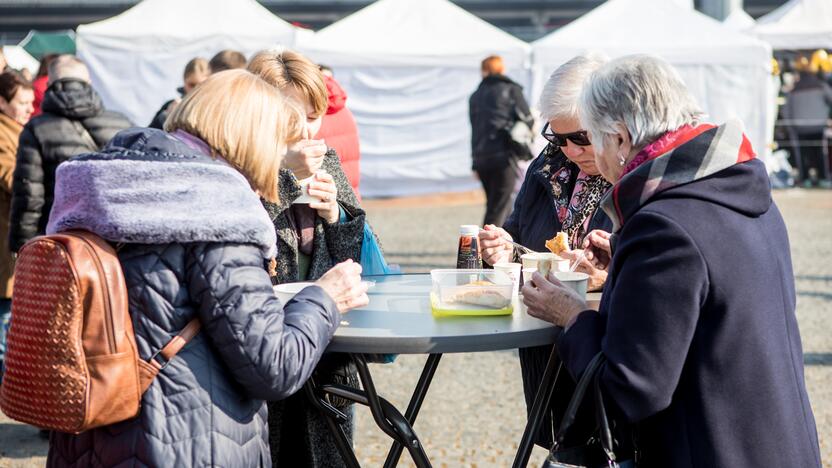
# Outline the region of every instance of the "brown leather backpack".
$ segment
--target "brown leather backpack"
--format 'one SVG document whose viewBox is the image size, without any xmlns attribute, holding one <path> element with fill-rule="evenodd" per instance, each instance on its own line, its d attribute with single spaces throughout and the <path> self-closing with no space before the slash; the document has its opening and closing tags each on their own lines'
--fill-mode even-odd
<svg viewBox="0 0 832 468">
<path fill-rule="evenodd" d="M 0 408 L 9 417 L 41 428 L 71 433 L 78 433 L 135 417 L 139 412 L 141 396 L 167 362 L 175 356 L 199 330 L 199 322 L 195 319 L 147 362 L 139 357 L 128 306 L 127 291 L 123 274 L 116 252 L 106 241 L 89 232 L 71 231 L 59 234 L 37 237 L 23 246 L 16 262 L 11 324 L 7 338 L 6 370 L 0 390 Z M 163 363 L 157 362 L 157 355 L 165 359 Z"/>
</svg>

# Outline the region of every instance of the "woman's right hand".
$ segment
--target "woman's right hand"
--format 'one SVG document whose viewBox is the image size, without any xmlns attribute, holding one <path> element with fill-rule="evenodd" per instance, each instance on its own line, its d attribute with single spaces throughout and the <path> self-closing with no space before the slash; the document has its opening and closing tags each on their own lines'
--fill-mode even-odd
<svg viewBox="0 0 832 468">
<path fill-rule="evenodd" d="M 297 142 L 289 147 L 286 156 L 283 160 L 282 166 L 287 169 L 291 170 L 298 180 L 306 179 L 316 173 L 322 166 L 328 148 L 323 140 L 304 139 Z"/>
<path fill-rule="evenodd" d="M 586 251 L 586 259 L 593 263 L 596 269 L 606 270 L 610 263 L 612 257 L 610 241 L 611 233 L 601 230 L 593 230 L 585 237 L 582 246 Z"/>
<path fill-rule="evenodd" d="M 492 224 L 484 225 L 484 229 L 479 232 L 479 237 L 481 253 L 483 261 L 492 266 L 501 262 L 510 262 L 513 250 L 513 246 L 505 240 L 512 240 L 511 235 L 503 229 L 499 228 Z"/>
<path fill-rule="evenodd" d="M 362 283 L 361 278 L 362 266 L 351 259 L 338 264 L 325 273 L 322 277 L 317 280 L 315 284 L 320 287 L 336 302 L 338 309 L 341 313 L 345 313 L 352 309 L 365 306 L 370 303 L 367 294 L 368 287 L 367 283 Z"/>
</svg>

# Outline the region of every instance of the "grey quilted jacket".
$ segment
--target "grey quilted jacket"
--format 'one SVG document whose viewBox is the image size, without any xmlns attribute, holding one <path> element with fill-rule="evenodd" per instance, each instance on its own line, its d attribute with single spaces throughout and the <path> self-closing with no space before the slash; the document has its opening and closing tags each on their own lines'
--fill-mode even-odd
<svg viewBox="0 0 832 468">
<path fill-rule="evenodd" d="M 130 309 L 140 355 L 147 359 L 196 316 L 202 324 L 201 331 L 166 367 L 143 396 L 140 414 L 133 419 L 76 435 L 52 433 L 48 458 L 48 466 L 208 466 L 241 467 L 271 466 L 265 400 L 281 399 L 297 391 L 311 374 L 340 320 L 334 302 L 318 287 L 309 287 L 285 306 L 274 297 L 270 278 L 263 265 L 274 252 L 275 238 L 270 219 L 246 181 L 234 169 L 164 132 L 147 129 L 131 129 L 118 134 L 104 152 L 76 158 L 58 168 L 56 198 L 47 232 L 84 228 L 120 245 L 119 256 L 125 273 Z"/>
</svg>

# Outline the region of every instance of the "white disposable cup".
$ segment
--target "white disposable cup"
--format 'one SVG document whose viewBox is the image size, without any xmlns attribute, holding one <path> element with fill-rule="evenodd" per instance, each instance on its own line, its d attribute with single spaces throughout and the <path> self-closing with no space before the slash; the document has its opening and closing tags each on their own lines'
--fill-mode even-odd
<svg viewBox="0 0 832 468">
<path fill-rule="evenodd" d="M 558 272 L 554 273 L 555 278 L 566 286 L 576 291 L 585 300 L 587 292 L 589 275 L 581 272 L 570 272 Z"/>
<path fill-rule="evenodd" d="M 513 283 L 513 291 L 516 293 L 519 289 L 521 274 L 522 265 L 519 263 L 504 262 L 500 262 L 493 265 L 493 269 L 496 271 L 501 271 L 505 273 L 512 279 Z"/>
<path fill-rule="evenodd" d="M 522 268 L 522 273 L 523 283 L 525 284 L 531 281 L 533 274 L 538 271 L 537 268 Z"/>
<path fill-rule="evenodd" d="M 541 274 L 545 276 L 551 271 L 568 271 L 569 267 L 569 261 L 558 256 L 558 255 L 551 253 L 529 253 L 521 255 L 522 268 L 536 268 Z"/>
</svg>

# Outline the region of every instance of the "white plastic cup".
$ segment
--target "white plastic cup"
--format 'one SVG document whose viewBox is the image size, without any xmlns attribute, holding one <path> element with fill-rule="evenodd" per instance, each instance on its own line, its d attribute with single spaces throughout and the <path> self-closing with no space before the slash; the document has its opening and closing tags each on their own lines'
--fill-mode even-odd
<svg viewBox="0 0 832 468">
<path fill-rule="evenodd" d="M 292 283 L 285 283 L 273 286 L 274 293 L 281 301 L 284 305 L 303 289 L 314 284 L 313 282 L 294 282 Z"/>
<path fill-rule="evenodd" d="M 558 272 L 554 273 L 555 278 L 556 278 L 567 287 L 568 287 L 576 291 L 585 300 L 587 292 L 589 275 L 581 272 L 570 272 Z"/>
<path fill-rule="evenodd" d="M 533 274 L 538 271 L 537 268 L 522 268 L 522 273 L 523 283 L 525 284 L 531 281 Z"/>
<path fill-rule="evenodd" d="M 519 290 L 520 284 L 521 272 L 522 266 L 520 263 L 504 262 L 500 262 L 493 265 L 493 269 L 496 271 L 501 271 L 505 273 L 512 279 L 513 283 L 513 290 L 515 293 Z"/>
<path fill-rule="evenodd" d="M 545 276 L 551 271 L 568 271 L 569 267 L 569 261 L 553 253 L 529 253 L 521 255 L 522 268 L 534 268 Z"/>
</svg>

